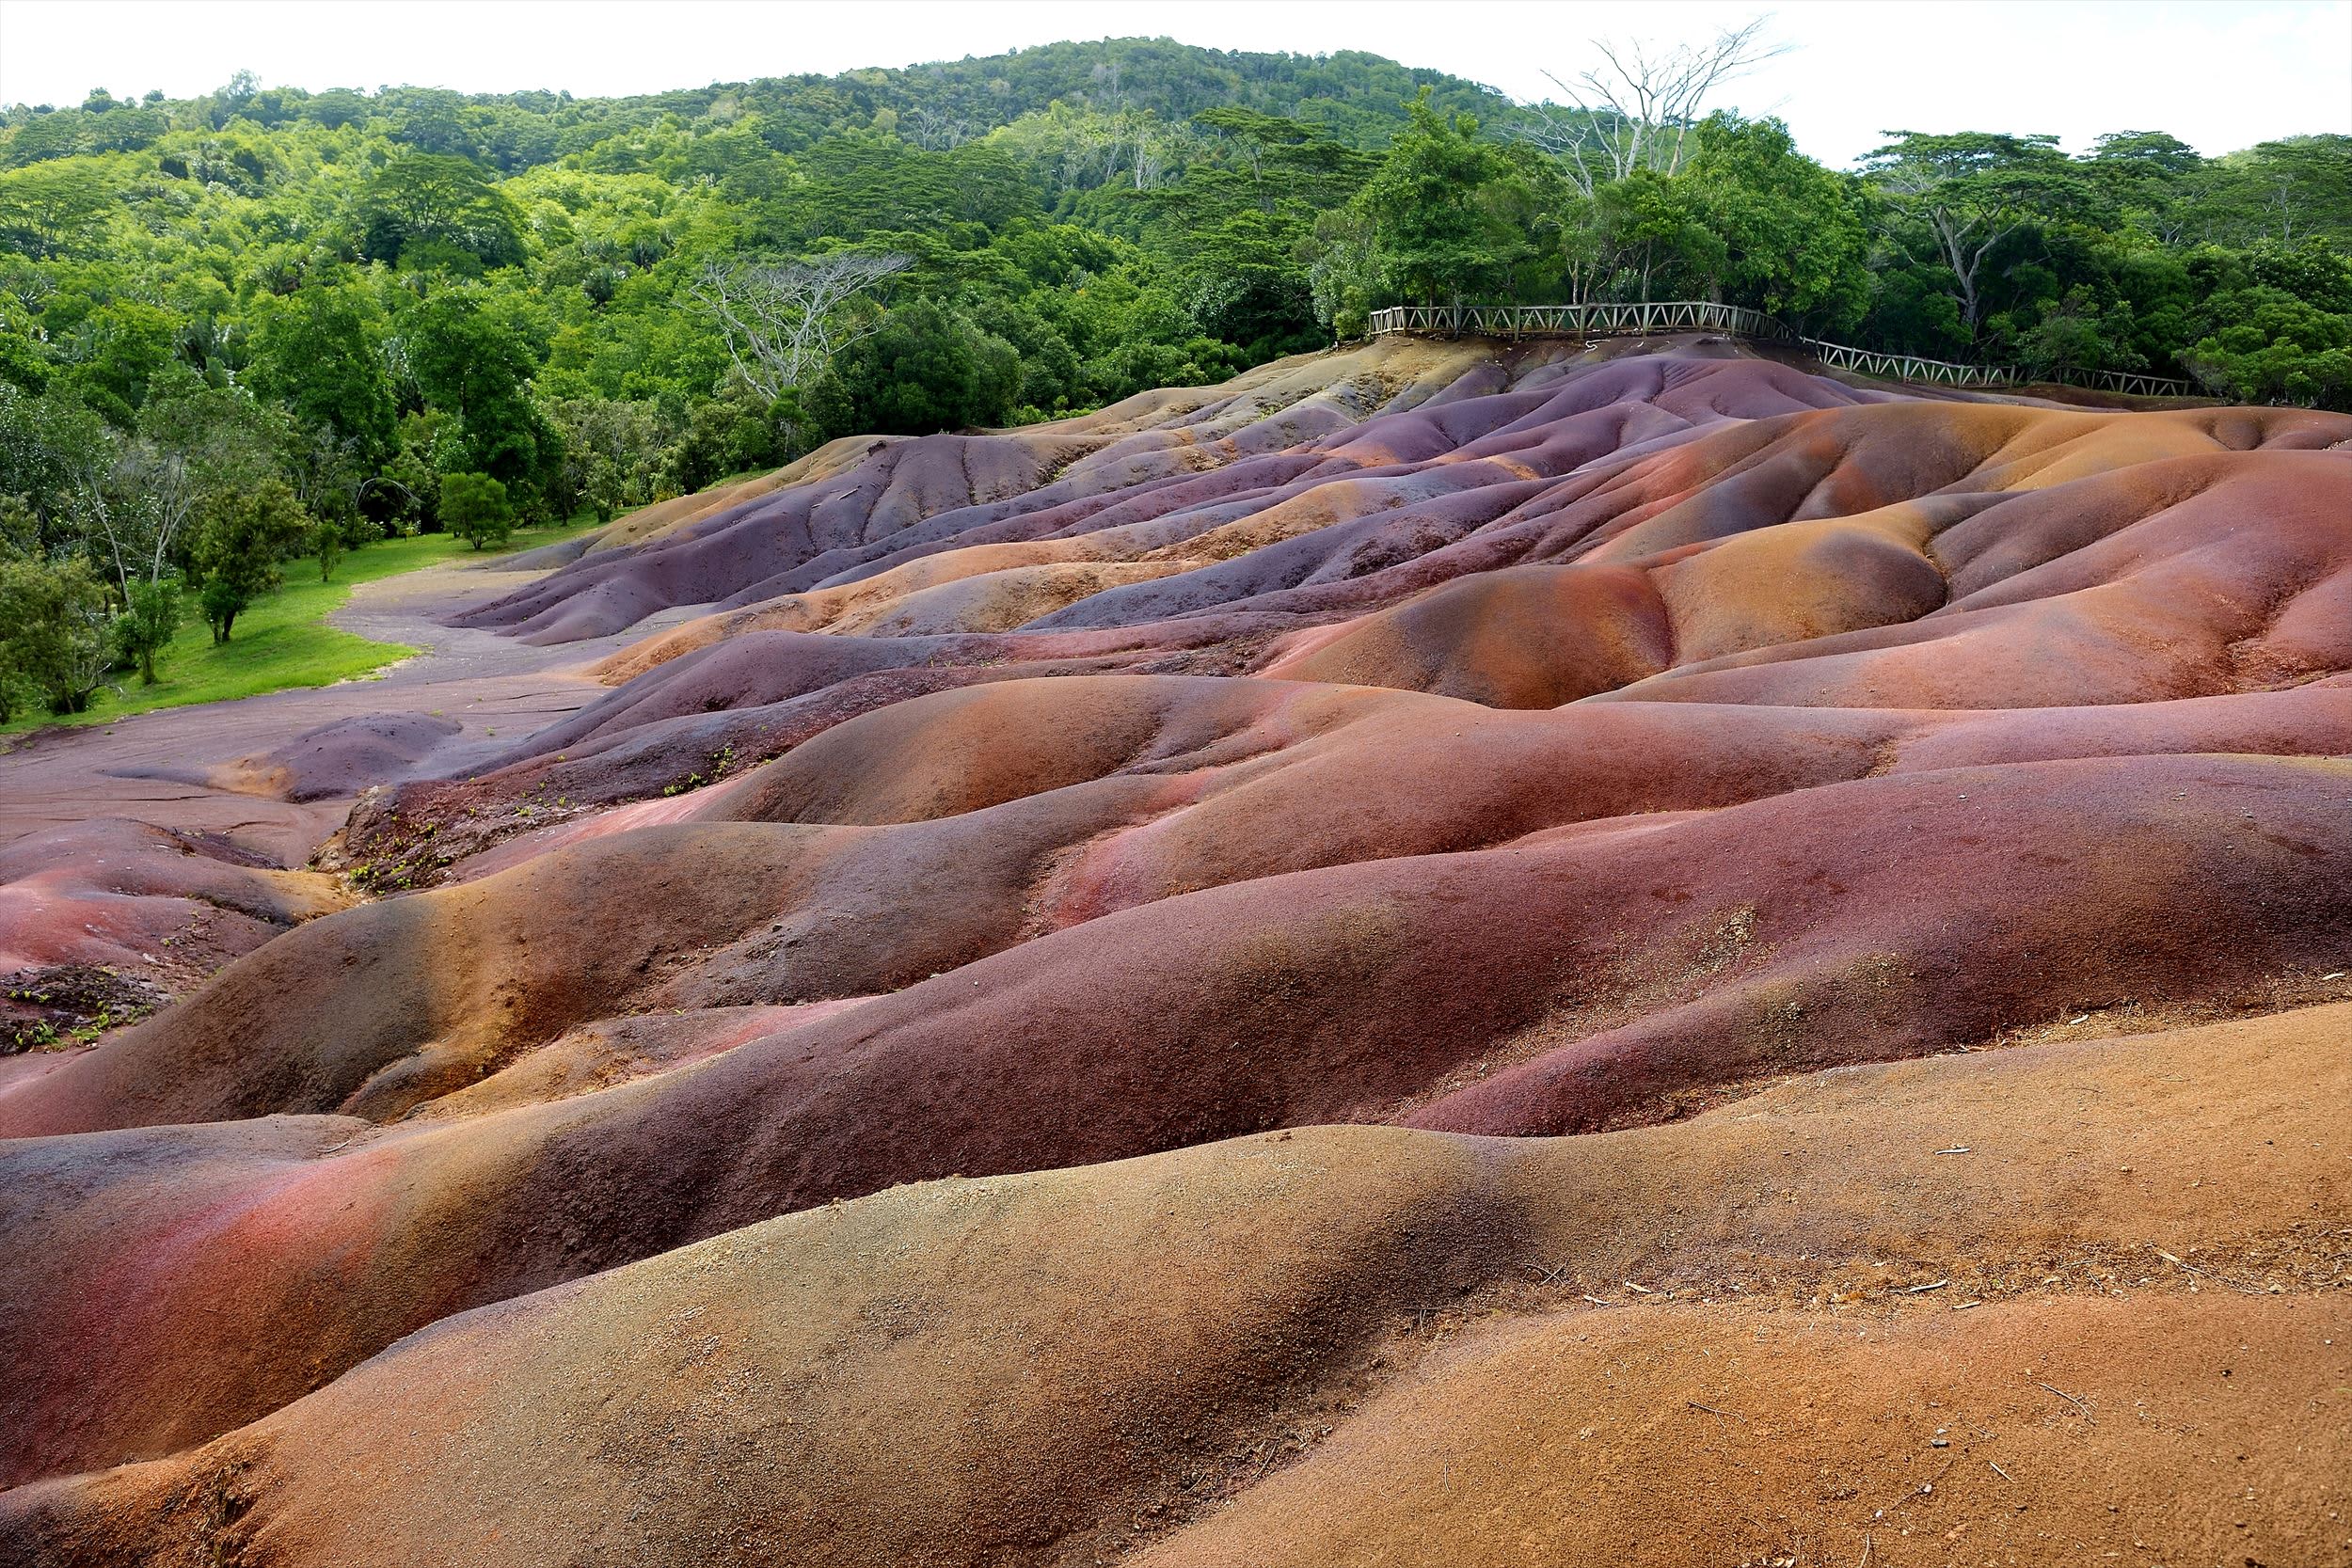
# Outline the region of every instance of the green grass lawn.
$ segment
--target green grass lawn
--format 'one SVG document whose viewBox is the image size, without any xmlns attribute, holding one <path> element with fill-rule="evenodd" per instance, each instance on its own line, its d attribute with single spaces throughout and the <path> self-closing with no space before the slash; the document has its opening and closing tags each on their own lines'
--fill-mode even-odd
<svg viewBox="0 0 2352 1568">
<path fill-rule="evenodd" d="M 135 670 L 114 673 L 117 689 L 100 691 L 86 714 L 58 717 L 36 710 L 0 727 L 0 735 L 17 734 L 53 724 L 101 724 L 151 709 L 212 702 L 365 676 L 417 651 L 405 645 L 373 641 L 328 626 L 326 617 L 345 603 L 354 585 L 433 565 L 508 552 L 477 552 L 452 534 L 426 534 L 383 541 L 343 555 L 329 584 L 320 582 L 315 557 L 286 562 L 282 589 L 257 601 L 236 618 L 230 643 L 215 646 L 203 621 L 192 618 L 156 658 L 157 684 L 143 688 Z M 565 538 L 594 524 L 585 513 L 565 524 L 516 531 L 507 551 L 533 548 Z M 192 596 L 183 595 L 193 618 Z"/>
</svg>

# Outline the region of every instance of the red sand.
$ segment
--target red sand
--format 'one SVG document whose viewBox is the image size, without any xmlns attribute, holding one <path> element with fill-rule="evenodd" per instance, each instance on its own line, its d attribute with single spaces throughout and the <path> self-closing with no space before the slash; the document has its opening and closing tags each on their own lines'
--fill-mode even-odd
<svg viewBox="0 0 2352 1568">
<path fill-rule="evenodd" d="M 1867 392 L 1703 343 L 1655 353 L 1387 341 L 1008 436 L 839 443 L 771 481 L 628 520 L 575 562 L 458 613 L 465 662 L 420 661 L 401 705 L 233 708 L 190 777 L 255 800 L 359 798 L 312 871 L 158 814 L 69 827 L 0 850 L 0 942 L 27 972 L 128 974 L 192 918 L 212 933 L 163 989 L 195 993 L 83 1053 L 0 1072 L 0 1562 L 807 1560 L 851 1562 L 1695 1560 L 2340 1560 L 2351 1180 L 2339 1124 L 2352 963 L 2352 419 L 2284 409 L 2113 411 Z M 491 648 L 599 665 L 605 684 L 499 727 L 439 699 L 501 680 Z"/>
</svg>

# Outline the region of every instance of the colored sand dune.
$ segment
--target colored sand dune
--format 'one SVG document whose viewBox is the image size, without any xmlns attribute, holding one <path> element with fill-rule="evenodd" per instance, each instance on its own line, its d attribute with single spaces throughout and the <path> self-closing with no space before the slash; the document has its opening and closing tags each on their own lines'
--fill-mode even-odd
<svg viewBox="0 0 2352 1568">
<path fill-rule="evenodd" d="M 404 710 L 316 697 L 229 753 L 144 773 L 342 820 L 307 869 L 191 816 L 105 806 L 0 847 L 0 946 L 27 976 L 137 971 L 157 1009 L 91 1048 L 0 1060 L 0 1562 L 1263 1562 L 2333 1560 L 2352 1550 L 2352 417 L 2248 407 L 2122 411 L 1856 387 L 1704 340 L 1605 347 L 1388 340 L 1017 433 L 835 442 L 772 478 L 639 514 L 556 569 L 450 608 L 453 637 L 577 659 L 596 683 L 494 733 L 447 716 L 505 676 L 421 670 Z"/>
</svg>

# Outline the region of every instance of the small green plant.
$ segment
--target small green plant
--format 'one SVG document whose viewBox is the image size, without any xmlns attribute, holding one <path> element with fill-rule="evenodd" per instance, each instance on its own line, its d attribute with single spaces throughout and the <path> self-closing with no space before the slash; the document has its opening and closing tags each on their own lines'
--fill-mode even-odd
<svg viewBox="0 0 2352 1568">
<path fill-rule="evenodd" d="M 476 549 L 505 545 L 516 523 L 506 486 L 500 480 L 483 473 L 453 473 L 443 476 L 439 493 L 439 514 L 448 531 L 469 542 Z"/>
<path fill-rule="evenodd" d="M 127 591 L 127 610 L 116 622 L 117 636 L 123 655 L 139 665 L 142 687 L 156 685 L 155 655 L 170 643 L 178 632 L 181 617 L 181 595 L 179 584 L 168 578 L 158 580 L 131 582 Z"/>
<path fill-rule="evenodd" d="M 333 571 L 345 552 L 344 540 L 340 526 L 332 521 L 319 523 L 312 535 L 312 546 L 320 571 L 320 580 L 323 584 L 331 580 Z"/>
</svg>

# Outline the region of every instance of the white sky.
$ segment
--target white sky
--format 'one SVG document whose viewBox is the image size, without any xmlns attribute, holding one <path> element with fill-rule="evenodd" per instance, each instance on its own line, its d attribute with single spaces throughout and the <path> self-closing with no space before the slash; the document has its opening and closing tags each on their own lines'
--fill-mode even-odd
<svg viewBox="0 0 2352 1568">
<path fill-rule="evenodd" d="M 564 87 L 580 96 L 626 94 L 759 76 L 919 63 L 1069 39 L 1158 35 L 1217 48 L 1320 53 L 1353 47 L 1486 82 L 1523 100 L 1546 95 L 1545 68 L 1567 77 L 1592 62 L 1586 40 L 1700 36 L 1770 9 L 1773 35 L 1795 48 L 1721 95 L 1744 112 L 1780 114 L 1810 154 L 1841 165 L 1876 144 L 1880 129 L 2055 131 L 2074 151 L 2106 130 L 2166 129 L 2213 155 L 2286 134 L 2352 131 L 2352 0 L 1751 0 L 1628 4 L 1618 0 L 0 0 L 0 103 L 75 103 L 95 85 L 127 97 L 159 87 L 172 98 L 199 95 L 248 68 L 266 84 L 314 88 L 408 84 L 480 91 Z"/>
</svg>

